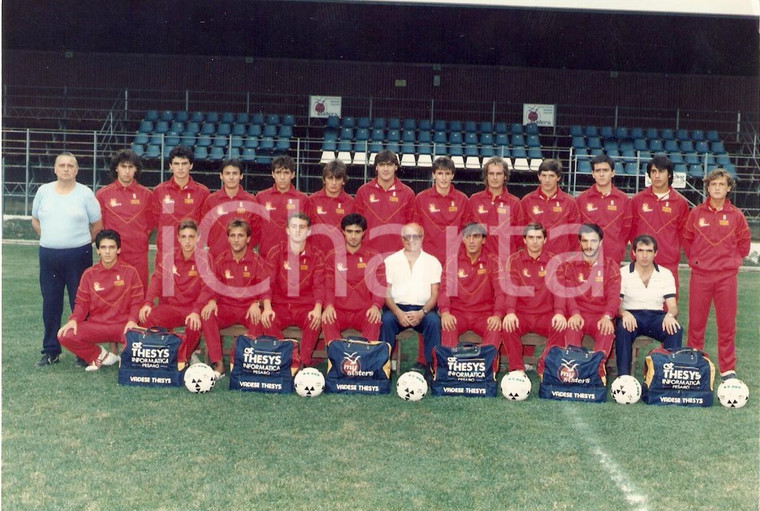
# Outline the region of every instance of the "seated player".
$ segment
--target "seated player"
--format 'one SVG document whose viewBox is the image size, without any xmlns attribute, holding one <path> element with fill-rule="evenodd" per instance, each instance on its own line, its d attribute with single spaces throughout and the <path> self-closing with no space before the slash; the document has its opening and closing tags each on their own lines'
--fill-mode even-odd
<svg viewBox="0 0 760 511">
<path fill-rule="evenodd" d="M 124 333 L 129 329 L 137 326 L 138 312 L 143 299 L 143 290 L 140 278 L 135 268 L 119 260 L 118 256 L 121 244 L 120 235 L 115 231 L 106 228 L 96 235 L 95 244 L 100 261 L 85 271 L 80 281 L 76 296 L 75 307 L 68 321 L 57 331 L 60 344 L 87 363 L 86 371 L 96 371 L 103 365 L 113 365 L 119 361 L 119 357 L 97 344 L 112 342 L 124 343 Z"/>
<path fill-rule="evenodd" d="M 422 334 L 423 359 L 416 362 L 414 369 L 424 373 L 432 364 L 432 352 L 435 346 L 440 344 L 441 329 L 440 318 L 435 310 L 440 286 L 442 267 L 438 259 L 422 250 L 424 231 L 420 224 L 412 223 L 403 226 L 400 234 L 405 248 L 389 256 L 384 261 L 386 271 L 387 291 L 385 302 L 386 307 L 382 314 L 382 324 L 379 339 L 394 345 L 397 334 L 403 329 L 411 328 Z"/>
<path fill-rule="evenodd" d="M 532 223 L 525 226 L 523 232 L 524 248 L 511 256 L 507 263 L 505 295 L 506 314 L 503 320 L 503 337 L 509 361 L 509 371 L 527 369 L 522 359 L 523 355 L 522 336 L 531 332 L 536 333 L 547 338 L 547 344 L 560 345 L 564 343 L 564 331 L 567 326 L 567 321 L 564 315 L 564 300 L 551 292 L 552 283 L 556 278 L 550 271 L 549 261 L 555 256 L 543 250 L 546 239 L 546 231 L 541 224 Z"/>
<path fill-rule="evenodd" d="M 288 240 L 273 247 L 267 255 L 267 261 L 273 274 L 272 293 L 272 309 L 261 316 L 264 333 L 281 339 L 283 329 L 292 325 L 298 326 L 302 333 L 299 350 L 301 362 L 306 365 L 312 365 L 312 355 L 321 330 L 322 304 L 324 300 L 324 254 L 310 242 L 310 218 L 304 213 L 295 213 L 288 218 L 287 231 Z"/>
<path fill-rule="evenodd" d="M 236 324 L 245 325 L 248 336 L 255 337 L 263 333 L 261 322 L 262 314 L 261 303 L 263 302 L 264 312 L 271 311 L 271 293 L 270 288 L 271 272 L 265 260 L 250 249 L 251 228 L 245 220 L 235 219 L 227 226 L 227 234 L 230 248 L 214 260 L 213 264 L 214 278 L 211 283 L 206 283 L 211 289 L 212 297 L 201 311 L 202 330 L 211 362 L 218 379 L 226 374 L 222 356 L 222 346 L 220 330 Z"/>
<path fill-rule="evenodd" d="M 201 332 L 201 318 L 200 313 L 211 297 L 210 289 L 203 285 L 196 258 L 196 247 L 198 240 L 198 228 L 196 222 L 190 219 L 185 219 L 178 225 L 177 247 L 171 252 L 165 249 L 152 276 L 139 317 L 141 326 L 149 327 L 158 326 L 168 328 L 185 327 L 183 339 L 177 354 L 178 370 L 184 369 L 189 357 L 198 346 Z M 158 298 L 158 305 L 153 305 Z"/>
<path fill-rule="evenodd" d="M 677 320 L 678 313 L 675 280 L 670 270 L 654 263 L 658 247 L 656 240 L 648 235 L 639 235 L 633 241 L 634 261 L 621 268 L 621 289 L 620 294 L 622 301 L 619 310 L 620 321 L 616 324 L 615 347 L 618 374 L 625 375 L 630 373 L 633 341 L 641 334 L 663 342 L 664 348 L 676 348 L 681 346 L 683 331 Z M 668 310 L 663 310 L 663 302 Z"/>
<path fill-rule="evenodd" d="M 468 223 L 462 231 L 463 245 L 457 256 L 449 259 L 444 267 L 438 301 L 442 328 L 441 341 L 443 346 L 453 347 L 458 344 L 459 335 L 470 329 L 482 338 L 482 344 L 492 345 L 498 349 L 501 342 L 501 324 L 504 313 L 504 296 L 500 281 L 501 277 L 499 264 L 495 255 L 487 253 L 483 250 L 486 237 L 486 229 L 482 224 Z"/>
<path fill-rule="evenodd" d="M 330 251 L 326 257 L 325 268 L 325 307 L 322 317 L 323 334 L 326 341 L 340 339 L 342 330 L 353 328 L 361 331 L 361 336 L 371 341 L 378 340 L 381 323 L 381 311 L 386 292 L 385 269 L 381 256 L 374 250 L 363 245 L 363 237 L 367 228 L 367 221 L 362 215 L 355 213 L 345 216 L 341 221 L 341 227 L 345 240 L 345 248 Z"/>
</svg>

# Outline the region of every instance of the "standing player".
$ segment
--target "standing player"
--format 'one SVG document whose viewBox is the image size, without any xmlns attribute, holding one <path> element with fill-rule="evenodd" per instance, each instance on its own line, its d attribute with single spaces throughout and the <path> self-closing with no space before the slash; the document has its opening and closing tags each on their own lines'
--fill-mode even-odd
<svg viewBox="0 0 760 511">
<path fill-rule="evenodd" d="M 595 184 L 578 196 L 576 200 L 583 222 L 596 224 L 602 228 L 606 241 L 604 245 L 604 257 L 610 258 L 618 264 L 625 258 L 625 250 L 628 242 L 632 219 L 631 203 L 626 194 L 615 187 L 612 181 L 615 174 L 614 167 L 614 160 L 606 155 L 598 155 L 591 159 L 592 174 Z"/>
<path fill-rule="evenodd" d="M 269 213 L 269 218 L 260 218 L 261 237 L 259 245 L 259 254 L 265 258 L 270 249 L 279 243 L 287 240 L 286 230 L 288 218 L 295 213 L 308 211 L 308 199 L 307 195 L 297 190 L 292 183 L 296 169 L 294 160 L 289 156 L 284 155 L 273 158 L 271 165 L 271 173 L 275 184 L 270 188 L 263 190 L 256 195 L 256 201 Z"/>
<path fill-rule="evenodd" d="M 489 232 L 484 249 L 488 252 L 497 256 L 500 261 L 504 261 L 517 251 L 520 245 L 519 237 L 510 232 L 511 228 L 517 228 L 524 224 L 520 200 L 507 190 L 506 184 L 509 180 L 510 172 L 506 162 L 500 157 L 492 157 L 483 164 L 483 179 L 487 188 L 470 196 L 471 220 L 486 226 Z"/>
<path fill-rule="evenodd" d="M 222 183 L 222 188 L 211 194 L 205 201 L 202 209 L 203 227 L 211 220 L 205 218 L 209 214 L 214 216 L 214 220 L 210 225 L 210 229 L 204 229 L 205 240 L 203 244 L 208 246 L 208 251 L 213 260 L 229 248 L 226 232 L 226 228 L 230 221 L 236 218 L 240 218 L 247 221 L 252 228 L 251 248 L 259 243 L 259 224 L 260 216 L 252 212 L 250 206 L 258 203 L 253 195 L 247 192 L 241 187 L 242 173 L 242 163 L 237 160 L 225 160 L 221 166 L 220 178 Z"/>
<path fill-rule="evenodd" d="M 104 228 L 114 230 L 120 234 L 122 245 L 119 257 L 122 261 L 136 268 L 144 289 L 148 284 L 148 241 L 150 233 L 155 227 L 156 215 L 152 194 L 147 188 L 139 184 L 136 179 L 140 174 L 142 166 L 140 159 L 134 151 L 127 149 L 117 152 L 112 158 L 110 165 L 113 182 L 97 191 L 96 198 L 100 204 Z"/>
<path fill-rule="evenodd" d="M 360 329 L 362 337 L 371 341 L 378 340 L 381 323 L 381 312 L 386 292 L 385 269 L 380 255 L 362 242 L 367 229 L 367 220 L 355 212 L 346 216 L 340 221 L 346 244 L 340 250 L 333 250 L 326 256 L 325 271 L 325 308 L 322 316 L 324 340 L 329 341 L 341 338 L 341 332 L 348 328 Z"/>
<path fill-rule="evenodd" d="M 119 357 L 97 344 L 109 342 L 124 342 L 123 334 L 129 329 L 137 326 L 138 312 L 143 299 L 143 289 L 137 271 L 131 266 L 119 260 L 121 241 L 118 232 L 106 229 L 99 232 L 96 236 L 95 244 L 100 261 L 84 272 L 77 291 L 76 304 L 68 322 L 62 326 L 58 332 L 58 338 L 62 346 L 70 351 L 87 363 L 86 371 L 96 371 L 103 365 L 113 365 L 119 361 Z"/>
<path fill-rule="evenodd" d="M 306 365 L 312 365 L 312 355 L 321 330 L 322 305 L 324 301 L 324 254 L 311 243 L 310 232 L 310 218 L 304 213 L 295 213 L 288 218 L 287 231 L 288 239 L 272 248 L 266 256 L 273 275 L 272 292 L 272 310 L 261 315 L 264 333 L 281 339 L 283 329 L 292 325 L 298 326 L 302 333 L 299 350 L 301 362 Z"/>
<path fill-rule="evenodd" d="M 156 186 L 153 191 L 154 207 L 158 218 L 157 223 L 158 230 L 157 237 L 157 262 L 163 246 L 164 238 L 169 242 L 176 234 L 179 223 L 185 219 L 191 219 L 199 223 L 204 202 L 209 195 L 209 190 L 205 185 L 195 182 L 190 174 L 194 163 L 194 152 L 181 144 L 170 150 L 169 159 L 172 178 Z"/>
<path fill-rule="evenodd" d="M 355 199 L 343 190 L 348 180 L 346 164 L 339 160 L 334 160 L 327 163 L 323 170 L 323 188 L 309 196 L 308 215 L 312 224 L 311 242 L 325 254 L 331 250 L 342 247 L 345 241 L 339 227 L 341 219 L 346 215 L 355 212 Z"/>
<path fill-rule="evenodd" d="M 688 347 L 704 349 L 706 325 L 711 302 L 715 302 L 715 311 L 719 368 L 723 379 L 734 378 L 736 374 L 735 336 L 736 332 L 737 297 L 737 275 L 743 259 L 749 254 L 751 238 L 747 221 L 742 212 L 731 204 L 727 197 L 734 185 L 734 180 L 724 168 L 717 168 L 705 177 L 705 182 L 709 196 L 707 200 L 693 209 L 687 220 L 684 233 L 685 250 L 691 270 L 689 289 L 689 306 Z"/>
<path fill-rule="evenodd" d="M 174 249 L 170 265 L 164 265 L 164 258 L 160 259 L 152 277 L 139 316 L 140 325 L 148 327 L 159 326 L 167 328 L 185 327 L 183 338 L 177 355 L 179 371 L 184 368 L 190 356 L 199 345 L 201 329 L 201 319 L 200 312 L 212 296 L 210 289 L 204 286 L 196 260 L 196 248 L 198 240 L 198 227 L 194 220 L 182 220 L 178 228 L 177 239 L 179 246 Z M 158 298 L 158 305 L 153 305 Z"/>
<path fill-rule="evenodd" d="M 446 156 L 441 156 L 432 163 L 432 178 L 434 183 L 432 187 L 419 193 L 416 197 L 413 218 L 414 222 L 422 226 L 423 230 L 428 234 L 423 241 L 423 247 L 426 252 L 434 256 L 442 263 L 446 261 L 449 251 L 453 256 L 457 253 L 460 245 L 459 238 L 459 232 L 470 216 L 470 208 L 467 196 L 463 193 L 455 189 L 452 183 L 455 171 L 455 166 L 452 160 Z"/>
<path fill-rule="evenodd" d="M 554 159 L 546 159 L 539 165 L 538 176 L 540 184 L 538 189 L 524 196 L 521 201 L 524 221 L 543 225 L 546 229 L 548 237 L 544 249 L 556 255 L 577 251 L 577 225 L 580 221 L 580 216 L 576 202 L 571 196 L 560 190 L 558 184 L 562 175 L 561 161 Z"/>
<path fill-rule="evenodd" d="M 631 239 L 643 234 L 648 234 L 657 239 L 659 248 L 656 255 L 656 263 L 670 270 L 675 280 L 676 292 L 679 288 L 678 267 L 681 256 L 681 250 L 684 227 L 689 213 L 689 206 L 685 198 L 678 192 L 672 188 L 674 165 L 666 156 L 654 156 L 647 165 L 647 172 L 651 181 L 651 186 L 641 191 L 632 198 L 632 218 Z"/>
<path fill-rule="evenodd" d="M 397 155 L 390 150 L 382 150 L 376 155 L 375 162 L 376 178 L 361 186 L 356 195 L 356 212 L 362 215 L 366 220 L 368 228 L 367 237 L 364 243 L 381 254 L 387 255 L 402 248 L 398 233 L 403 225 L 412 221 L 414 210 L 415 195 L 411 188 L 401 182 L 396 175 L 399 164 Z"/>
</svg>

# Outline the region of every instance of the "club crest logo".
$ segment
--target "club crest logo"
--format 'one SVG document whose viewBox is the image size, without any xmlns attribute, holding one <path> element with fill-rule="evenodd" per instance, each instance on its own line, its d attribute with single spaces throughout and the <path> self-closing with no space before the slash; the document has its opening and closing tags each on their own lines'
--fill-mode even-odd
<svg viewBox="0 0 760 511">
<path fill-rule="evenodd" d="M 706 221 L 704 217 L 700 217 L 698 221 L 699 228 L 700 227 L 709 227 L 710 225 L 710 223 Z"/>
<path fill-rule="evenodd" d="M 429 212 L 434 213 L 440 212 L 440 211 L 435 205 L 431 203 L 428 207 Z"/>
<path fill-rule="evenodd" d="M 265 209 L 268 211 L 272 211 L 276 210 L 271 201 L 270 203 L 269 201 L 265 203 Z"/>
<path fill-rule="evenodd" d="M 93 287 L 94 291 L 98 292 L 103 291 L 104 291 L 104 289 L 100 283 L 96 281 L 95 283 L 94 281 Z"/>
<path fill-rule="evenodd" d="M 225 279 L 233 279 L 233 276 L 230 270 L 229 271 L 228 269 L 224 271 L 224 275 Z"/>
<path fill-rule="evenodd" d="M 369 202 L 371 203 L 375 203 L 379 202 L 379 200 L 375 195 L 373 192 L 369 197 Z"/>
<path fill-rule="evenodd" d="M 457 274 L 459 278 L 465 278 L 468 276 L 465 270 L 466 269 L 461 268 L 458 270 L 458 274 Z"/>
<path fill-rule="evenodd" d="M 593 204 L 589 203 L 586 204 L 586 209 L 588 212 L 592 212 L 597 210 L 597 209 Z"/>
<path fill-rule="evenodd" d="M 543 214 L 543 210 L 537 205 L 534 205 L 532 208 L 532 214 L 535 215 L 539 215 Z"/>
<path fill-rule="evenodd" d="M 121 203 L 115 198 L 111 198 L 109 202 L 110 207 L 116 207 L 121 206 Z"/>
<path fill-rule="evenodd" d="M 478 207 L 478 214 L 487 214 L 488 212 L 488 210 L 483 206 L 485 205 L 480 204 Z"/>
<path fill-rule="evenodd" d="M 528 268 L 524 268 L 522 271 L 523 276 L 530 278 L 531 276 L 530 272 Z"/>
<path fill-rule="evenodd" d="M 642 212 L 652 212 L 653 210 L 647 203 L 643 203 L 645 204 L 642 204 L 642 209 L 641 207 Z"/>
<path fill-rule="evenodd" d="M 356 376 L 360 375 L 361 370 L 361 366 L 360 361 L 361 356 L 356 353 L 350 354 L 346 353 L 342 362 L 341 367 L 343 373 L 348 376 Z"/>
<path fill-rule="evenodd" d="M 558 369 L 557 378 L 561 381 L 567 383 L 576 382 L 578 379 L 578 371 L 577 369 L 578 363 L 571 360 L 562 359 L 561 365 Z"/>
<path fill-rule="evenodd" d="M 337 263 L 336 268 L 337 272 L 338 271 L 344 272 L 347 271 L 347 267 L 342 263 Z"/>
<path fill-rule="evenodd" d="M 321 206 L 317 206 L 317 214 L 320 215 L 326 215 L 327 213 L 325 209 L 320 205 Z"/>
</svg>

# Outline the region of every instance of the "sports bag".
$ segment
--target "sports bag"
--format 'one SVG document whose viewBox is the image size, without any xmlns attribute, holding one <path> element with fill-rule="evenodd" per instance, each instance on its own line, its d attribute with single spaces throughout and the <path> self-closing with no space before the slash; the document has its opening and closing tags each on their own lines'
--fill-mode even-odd
<svg viewBox="0 0 760 511">
<path fill-rule="evenodd" d="M 139 328 L 132 328 L 125 333 L 126 343 L 121 355 L 120 365 L 118 373 L 118 383 L 122 385 L 143 386 L 181 386 L 183 382 L 183 371 L 179 371 L 177 367 L 177 355 L 181 339 L 178 335 L 162 327 L 155 326 L 147 329 Z"/>
<path fill-rule="evenodd" d="M 432 376 L 431 390 L 433 395 L 442 396 L 442 395 L 476 397 L 494 397 L 497 393 L 497 386 L 496 377 L 499 362 L 498 353 L 494 346 L 468 343 L 461 343 L 454 347 L 436 346 L 433 351 Z"/>
<path fill-rule="evenodd" d="M 592 351 L 580 346 L 569 346 L 565 347 L 553 346 L 548 351 L 545 358 L 543 373 L 539 375 L 540 382 L 539 389 L 539 397 L 547 399 L 593 402 L 606 402 L 607 391 L 606 384 L 606 371 L 603 351 Z"/>
<path fill-rule="evenodd" d="M 271 393 L 293 393 L 293 378 L 300 368 L 299 341 L 292 339 L 279 340 L 269 336 L 260 336 L 253 338 L 240 334 L 234 341 L 232 351 L 229 390 L 251 391 Z"/>
<path fill-rule="evenodd" d="M 327 346 L 328 369 L 326 374 L 325 391 L 332 393 L 365 394 L 388 394 L 390 390 L 390 361 L 391 347 L 389 343 L 377 341 L 372 341 L 359 337 L 348 337 L 350 338 L 328 341 Z"/>
<path fill-rule="evenodd" d="M 646 357 L 644 371 L 644 380 L 642 388 L 642 400 L 648 404 L 659 405 L 672 405 L 705 407 L 713 405 L 713 387 L 715 368 L 705 352 L 691 348 L 653 348 Z"/>
</svg>

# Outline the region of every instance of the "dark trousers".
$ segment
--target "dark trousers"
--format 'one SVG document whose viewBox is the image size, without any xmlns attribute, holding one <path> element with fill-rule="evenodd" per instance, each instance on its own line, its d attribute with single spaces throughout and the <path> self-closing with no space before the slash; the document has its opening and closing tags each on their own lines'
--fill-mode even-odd
<svg viewBox="0 0 760 511">
<path fill-rule="evenodd" d="M 618 375 L 626 375 L 630 374 L 633 341 L 639 336 L 646 336 L 662 342 L 664 348 L 676 348 L 681 346 L 683 331 L 681 327 L 672 335 L 663 330 L 662 323 L 666 313 L 661 310 L 630 310 L 629 312 L 636 318 L 637 326 L 632 333 L 623 328 L 622 320 L 617 320 L 615 331 L 615 350 Z"/>
<path fill-rule="evenodd" d="M 441 324 L 439 314 L 434 310 L 425 314 L 419 324 L 412 328 L 416 331 L 422 334 L 423 346 L 425 360 L 428 366 L 432 364 L 432 352 L 435 346 L 440 345 L 441 341 Z M 379 338 L 380 341 L 388 342 L 391 346 L 395 346 L 396 335 L 405 328 L 401 326 L 394 314 L 389 309 L 384 308 L 381 319 L 382 323 Z M 422 306 L 410 305 L 397 305 L 404 312 L 420 310 Z"/>
<path fill-rule="evenodd" d="M 62 349 L 57 337 L 57 333 L 60 328 L 63 309 L 64 287 L 68 293 L 69 301 L 72 312 L 75 305 L 75 299 L 80 279 L 84 271 L 93 264 L 92 255 L 92 245 L 89 244 L 81 247 L 69 249 L 51 249 L 43 247 L 39 247 L 40 286 L 43 302 L 42 310 L 44 330 L 43 344 L 41 354 L 56 355 L 61 353 Z"/>
</svg>

